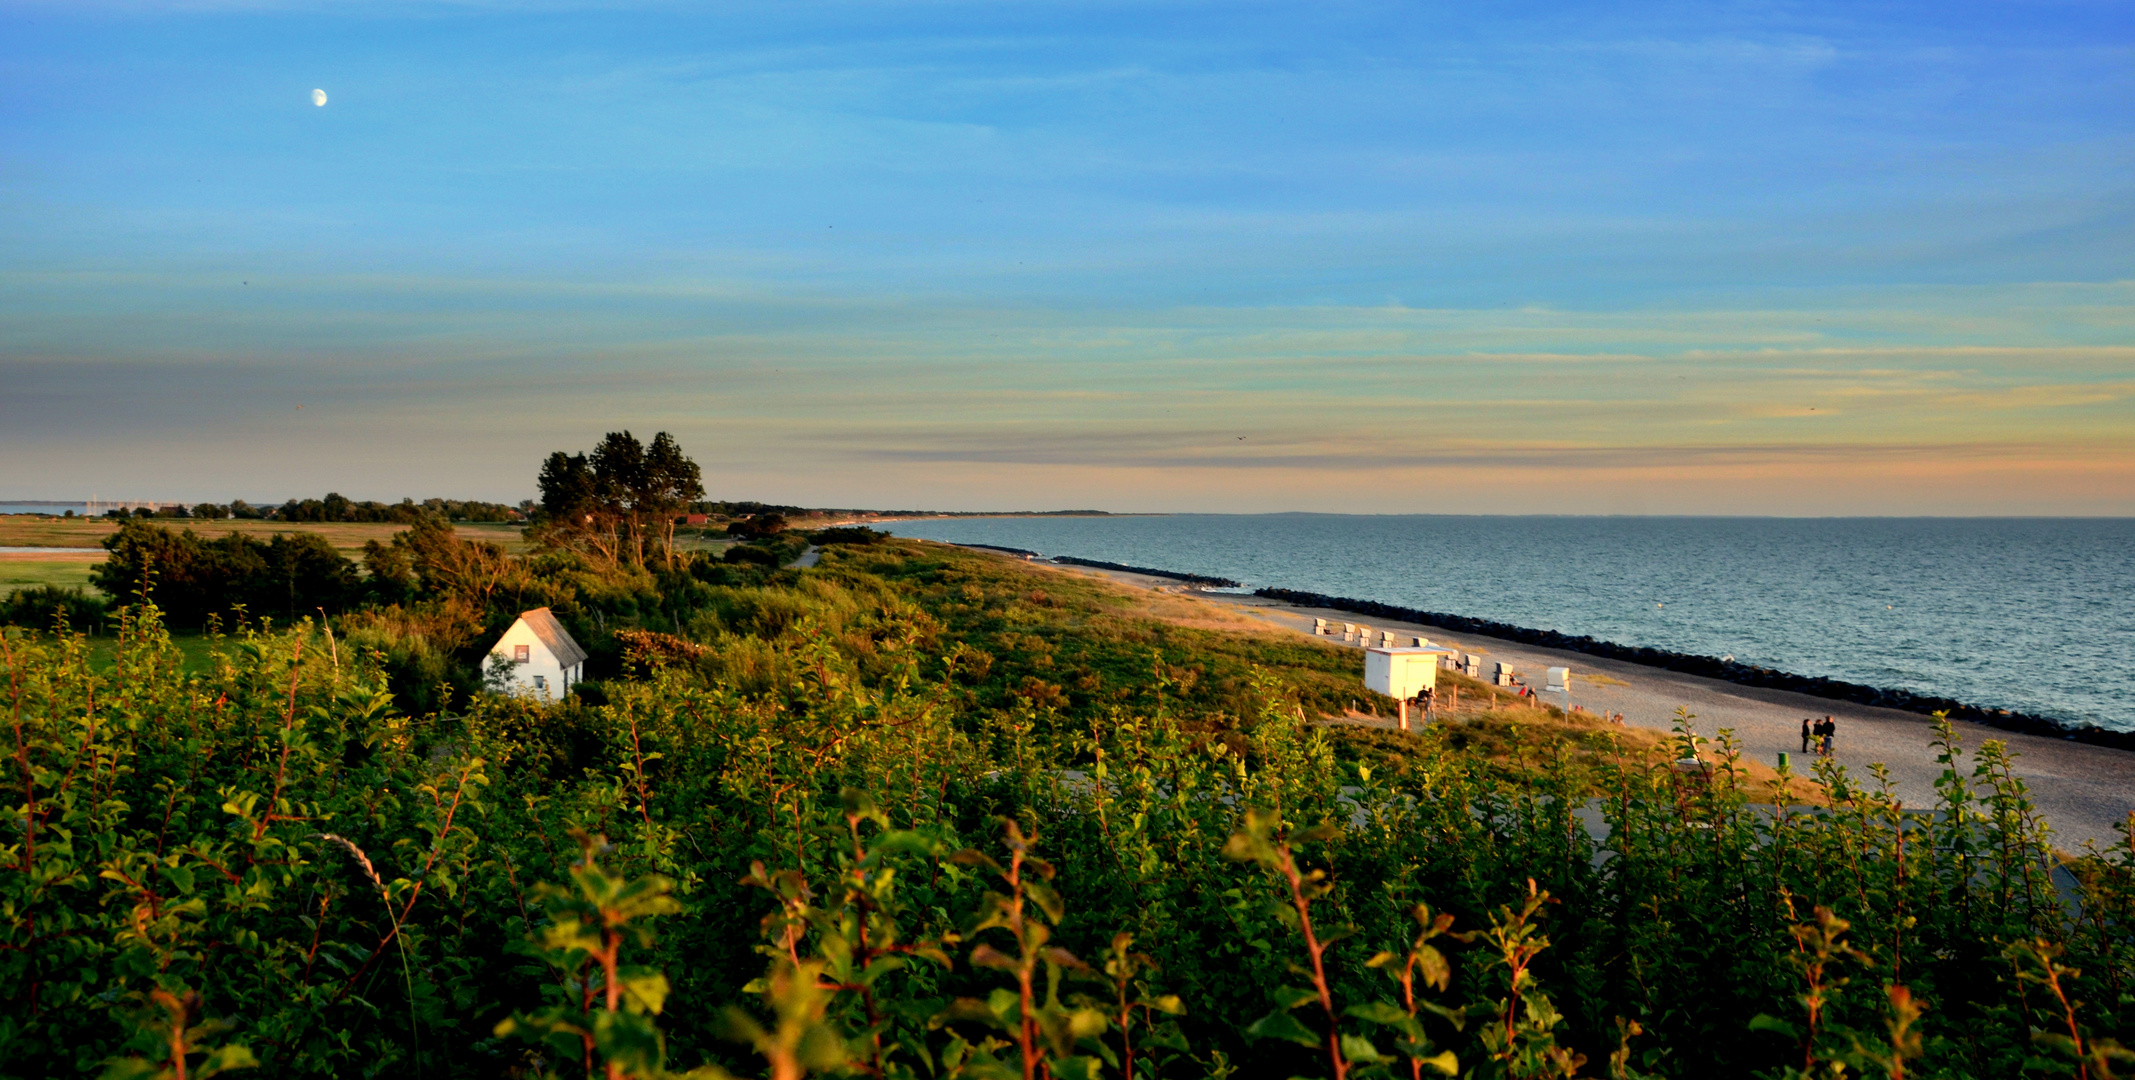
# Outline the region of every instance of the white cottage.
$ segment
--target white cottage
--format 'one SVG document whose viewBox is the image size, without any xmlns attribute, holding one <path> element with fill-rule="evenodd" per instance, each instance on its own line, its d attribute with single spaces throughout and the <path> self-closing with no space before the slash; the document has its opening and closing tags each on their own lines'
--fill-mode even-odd
<svg viewBox="0 0 2135 1080">
<path fill-rule="evenodd" d="M 506 674 L 507 685 L 510 692 L 557 699 L 583 679 L 583 667 L 587 654 L 546 606 L 522 613 L 491 650 L 491 655 L 511 662 Z"/>
</svg>

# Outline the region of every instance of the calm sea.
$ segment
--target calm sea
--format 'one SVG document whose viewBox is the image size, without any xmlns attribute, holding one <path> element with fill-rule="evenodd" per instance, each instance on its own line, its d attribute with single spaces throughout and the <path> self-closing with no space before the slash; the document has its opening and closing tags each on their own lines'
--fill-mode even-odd
<svg viewBox="0 0 2135 1080">
<path fill-rule="evenodd" d="M 1840 519 L 1292 515 L 957 519 L 896 522 L 884 527 L 900 535 L 996 545 L 1238 579 L 1249 587 L 1278 586 L 1378 601 L 1741 661 L 2125 730 L 2135 730 L 2135 519 Z"/>
<path fill-rule="evenodd" d="M 47 514 L 57 516 L 71 510 L 78 516 L 85 515 L 88 505 L 82 502 L 72 503 L 10 503 L 0 502 L 0 515 L 15 514 Z"/>
</svg>

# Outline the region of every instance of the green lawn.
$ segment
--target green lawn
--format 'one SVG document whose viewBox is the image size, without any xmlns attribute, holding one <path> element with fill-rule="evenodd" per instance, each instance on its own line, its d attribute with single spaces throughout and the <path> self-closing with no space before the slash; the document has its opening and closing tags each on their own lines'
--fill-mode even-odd
<svg viewBox="0 0 2135 1080">
<path fill-rule="evenodd" d="M 10 595 L 20 589 L 49 585 L 69 587 L 88 586 L 90 570 L 98 564 L 88 561 L 0 560 L 0 596 Z"/>
</svg>

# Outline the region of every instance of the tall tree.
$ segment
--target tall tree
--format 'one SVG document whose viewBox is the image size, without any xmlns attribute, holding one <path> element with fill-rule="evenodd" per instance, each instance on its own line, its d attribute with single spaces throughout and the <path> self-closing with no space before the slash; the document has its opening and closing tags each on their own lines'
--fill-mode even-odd
<svg viewBox="0 0 2135 1080">
<path fill-rule="evenodd" d="M 700 466 L 683 454 L 672 435 L 664 431 L 657 434 L 646 453 L 644 469 L 649 508 L 663 528 L 662 541 L 668 567 L 672 569 L 674 557 L 673 537 L 677 519 L 704 495 Z"/>
<path fill-rule="evenodd" d="M 645 566 L 650 543 L 664 547 L 668 564 L 672 566 L 674 519 L 704 495 L 700 468 L 682 452 L 672 434 L 659 432 L 648 448 L 628 430 L 608 433 L 590 453 L 570 454 L 555 451 L 545 461 L 538 478 L 542 510 L 553 536 L 594 552 L 610 562 Z"/>
<path fill-rule="evenodd" d="M 644 446 L 628 431 L 608 433 L 591 453 L 590 458 L 599 498 L 606 509 L 616 551 L 629 553 L 632 565 L 643 566 L 642 504 L 646 480 Z"/>
<path fill-rule="evenodd" d="M 605 511 L 592 469 L 584 453 L 573 455 L 559 451 L 551 454 L 545 462 L 538 477 L 542 513 L 550 529 L 569 537 L 578 538 L 594 546 L 603 557 L 613 561 L 617 553 L 601 544 L 600 520 Z"/>
</svg>

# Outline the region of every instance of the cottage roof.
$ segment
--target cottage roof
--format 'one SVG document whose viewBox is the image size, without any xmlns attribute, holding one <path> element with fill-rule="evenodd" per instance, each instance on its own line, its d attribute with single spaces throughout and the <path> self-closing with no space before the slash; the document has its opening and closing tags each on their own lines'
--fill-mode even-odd
<svg viewBox="0 0 2135 1080">
<path fill-rule="evenodd" d="M 589 656 L 555 617 L 549 608 L 543 607 L 524 612 L 519 617 L 535 634 L 556 659 L 560 667 L 571 668 L 583 662 Z"/>
</svg>

